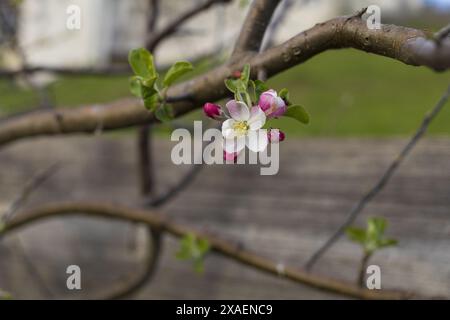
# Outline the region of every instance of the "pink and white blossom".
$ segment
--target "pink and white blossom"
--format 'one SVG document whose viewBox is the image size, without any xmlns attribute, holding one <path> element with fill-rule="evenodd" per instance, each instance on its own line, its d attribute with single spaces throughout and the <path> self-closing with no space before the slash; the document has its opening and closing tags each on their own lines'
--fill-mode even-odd
<svg viewBox="0 0 450 320">
<path fill-rule="evenodd" d="M 247 146 L 252 152 L 259 152 L 264 150 L 267 146 L 268 142 L 268 138 L 266 130 L 262 128 L 266 121 L 266 116 L 259 106 L 255 106 L 250 109 L 246 104 L 240 101 L 232 100 L 226 104 L 226 108 L 231 118 L 223 122 L 222 127 L 222 134 L 224 138 L 223 144 L 224 150 L 228 153 L 238 153 Z"/>
<path fill-rule="evenodd" d="M 287 106 L 285 102 L 282 98 L 278 96 L 276 90 L 271 89 L 262 93 L 259 99 L 258 105 L 265 113 L 268 118 L 275 117 L 279 117 L 283 115 L 287 110 Z"/>
</svg>

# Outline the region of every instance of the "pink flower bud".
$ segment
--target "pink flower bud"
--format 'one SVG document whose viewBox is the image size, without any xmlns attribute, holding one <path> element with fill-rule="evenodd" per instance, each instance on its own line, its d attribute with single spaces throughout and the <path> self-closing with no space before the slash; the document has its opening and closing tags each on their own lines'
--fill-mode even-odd
<svg viewBox="0 0 450 320">
<path fill-rule="evenodd" d="M 268 139 L 270 143 L 276 143 L 281 142 L 285 140 L 285 135 L 281 130 L 277 129 L 270 129 L 268 132 Z"/>
<path fill-rule="evenodd" d="M 217 105 L 212 103 L 205 103 L 203 107 L 204 113 L 209 117 L 215 119 L 219 118 L 221 114 L 221 110 L 220 106 Z"/>
<path fill-rule="evenodd" d="M 238 155 L 238 152 L 235 152 L 229 153 L 224 150 L 223 152 L 223 156 L 224 160 L 228 162 L 233 161 L 235 163 L 236 163 Z"/>
<path fill-rule="evenodd" d="M 267 117 L 280 117 L 286 112 L 287 108 L 285 101 L 277 95 L 276 91 L 270 89 L 270 90 L 263 92 L 260 97 L 258 104 L 260 108 L 264 111 Z"/>
<path fill-rule="evenodd" d="M 236 79 L 239 79 L 240 78 L 242 73 L 240 72 L 242 71 L 235 71 L 232 73 L 232 77 Z"/>
</svg>

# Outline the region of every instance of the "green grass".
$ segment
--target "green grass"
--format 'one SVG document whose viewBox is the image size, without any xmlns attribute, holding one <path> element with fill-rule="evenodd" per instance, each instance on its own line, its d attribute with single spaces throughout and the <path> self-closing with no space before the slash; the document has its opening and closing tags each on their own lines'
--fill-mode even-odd
<svg viewBox="0 0 450 320">
<path fill-rule="evenodd" d="M 412 67 L 393 60 L 352 50 L 325 52 L 302 65 L 298 66 L 275 77 L 268 82 L 277 90 L 285 86 L 289 89 L 292 102 L 303 104 L 311 116 L 311 122 L 308 126 L 300 125 L 289 119 L 279 119 L 276 124 L 290 135 L 327 136 L 381 136 L 410 134 L 419 124 L 423 116 L 438 100 L 450 82 L 450 73 L 437 74 L 425 68 Z M 430 127 L 430 134 L 450 134 L 450 105 L 448 105 Z"/>
<path fill-rule="evenodd" d="M 293 102 L 304 105 L 311 115 L 311 123 L 306 126 L 289 119 L 282 119 L 272 122 L 272 126 L 281 128 L 290 136 L 385 136 L 410 134 L 419 124 L 423 116 L 437 101 L 442 93 L 450 82 L 450 73 L 435 73 L 425 68 L 411 67 L 390 59 L 352 50 L 341 50 L 324 53 L 299 66 L 291 69 L 271 79 L 268 83 L 275 89 L 288 88 Z M 129 95 L 127 77 L 120 76 L 108 77 L 66 77 L 51 85 L 51 92 L 57 106 L 73 106 L 90 103 L 101 103 Z M 18 88 L 1 79 L 0 84 L 0 112 L 5 114 L 26 109 L 37 104 L 37 96 L 31 91 Z M 448 105 L 430 127 L 430 134 L 450 135 L 450 105 Z M 187 119 L 202 118 L 198 111 L 189 115 Z"/>
</svg>

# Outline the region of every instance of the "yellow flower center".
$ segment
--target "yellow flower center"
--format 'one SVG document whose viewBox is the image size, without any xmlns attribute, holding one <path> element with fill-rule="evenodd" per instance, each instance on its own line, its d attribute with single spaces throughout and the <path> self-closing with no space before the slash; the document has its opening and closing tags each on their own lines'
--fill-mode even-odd
<svg viewBox="0 0 450 320">
<path fill-rule="evenodd" d="M 233 128 L 237 135 L 245 135 L 249 129 L 249 126 L 246 121 L 238 121 L 233 124 Z"/>
</svg>

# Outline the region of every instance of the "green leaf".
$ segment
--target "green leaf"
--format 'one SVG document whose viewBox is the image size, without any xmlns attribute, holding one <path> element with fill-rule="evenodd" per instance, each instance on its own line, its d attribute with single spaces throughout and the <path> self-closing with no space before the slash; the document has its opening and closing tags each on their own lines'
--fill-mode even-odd
<svg viewBox="0 0 450 320">
<path fill-rule="evenodd" d="M 156 110 L 155 113 L 156 118 L 162 122 L 166 122 L 172 120 L 174 116 L 173 115 L 173 110 L 171 106 L 167 104 L 163 103 L 162 102 Z"/>
<path fill-rule="evenodd" d="M 382 239 L 378 241 L 378 247 L 381 248 L 390 246 L 394 246 L 398 244 L 398 241 L 395 239 Z"/>
<path fill-rule="evenodd" d="M 204 263 L 203 259 L 195 259 L 194 262 L 194 269 L 196 273 L 200 274 L 204 273 Z"/>
<path fill-rule="evenodd" d="M 197 243 L 199 251 L 203 255 L 208 252 L 210 248 L 210 244 L 209 244 L 208 240 L 204 239 L 199 239 Z"/>
<path fill-rule="evenodd" d="M 4 221 L 0 220 L 0 234 L 6 229 L 6 225 Z"/>
<path fill-rule="evenodd" d="M 258 101 L 262 93 L 270 89 L 269 88 L 263 81 L 259 80 L 255 80 L 254 82 L 255 86 L 256 96 L 256 100 Z"/>
<path fill-rule="evenodd" d="M 363 244 L 366 242 L 366 232 L 364 229 L 352 227 L 348 227 L 346 230 L 346 233 L 349 239 L 353 241 L 358 243 Z"/>
<path fill-rule="evenodd" d="M 142 78 L 138 76 L 137 76 L 130 77 L 129 82 L 129 84 L 131 93 L 137 97 L 142 98 L 142 87 L 141 89 L 142 83 Z"/>
<path fill-rule="evenodd" d="M 291 105 L 293 106 L 289 106 L 284 116 L 292 118 L 297 120 L 305 124 L 309 124 L 310 119 L 309 115 L 303 107 L 299 105 Z"/>
<path fill-rule="evenodd" d="M 246 88 L 248 85 L 248 84 L 250 77 L 250 66 L 249 64 L 245 64 L 243 70 L 242 70 L 240 78 L 241 80 L 245 86 Z"/>
<path fill-rule="evenodd" d="M 387 221 L 383 218 L 378 217 L 368 218 L 367 231 L 367 235 L 368 239 L 375 242 L 379 239 L 381 239 L 387 226 Z"/>
<path fill-rule="evenodd" d="M 153 112 L 154 112 L 160 103 L 159 98 L 159 96 L 156 92 L 156 94 L 150 95 L 146 98 L 144 100 L 144 106 L 149 110 Z"/>
<path fill-rule="evenodd" d="M 197 239 L 195 235 L 190 233 L 183 237 L 180 241 L 180 248 L 176 254 L 176 258 L 182 260 L 190 260 L 192 261 L 195 272 L 200 273 L 204 273 L 204 258 L 206 254 L 210 248 L 209 242 L 205 239 Z"/>
<path fill-rule="evenodd" d="M 289 91 L 285 88 L 283 88 L 283 89 L 279 91 L 278 95 L 286 102 L 288 103 L 289 101 Z"/>
<path fill-rule="evenodd" d="M 192 64 L 186 61 L 179 61 L 172 65 L 171 67 L 166 74 L 163 81 L 163 86 L 168 87 L 173 84 L 173 82 L 188 72 L 192 71 L 194 69 L 193 68 Z"/>
<path fill-rule="evenodd" d="M 136 75 L 141 77 L 145 80 L 154 78 L 158 77 L 154 66 L 153 57 L 149 51 L 144 48 L 140 48 L 138 49 L 134 49 L 130 51 L 128 57 L 129 63 L 133 70 Z"/>
<path fill-rule="evenodd" d="M 225 85 L 228 89 L 230 91 L 233 93 L 236 93 L 238 90 L 236 86 L 235 81 L 232 79 L 225 79 Z"/>
</svg>

